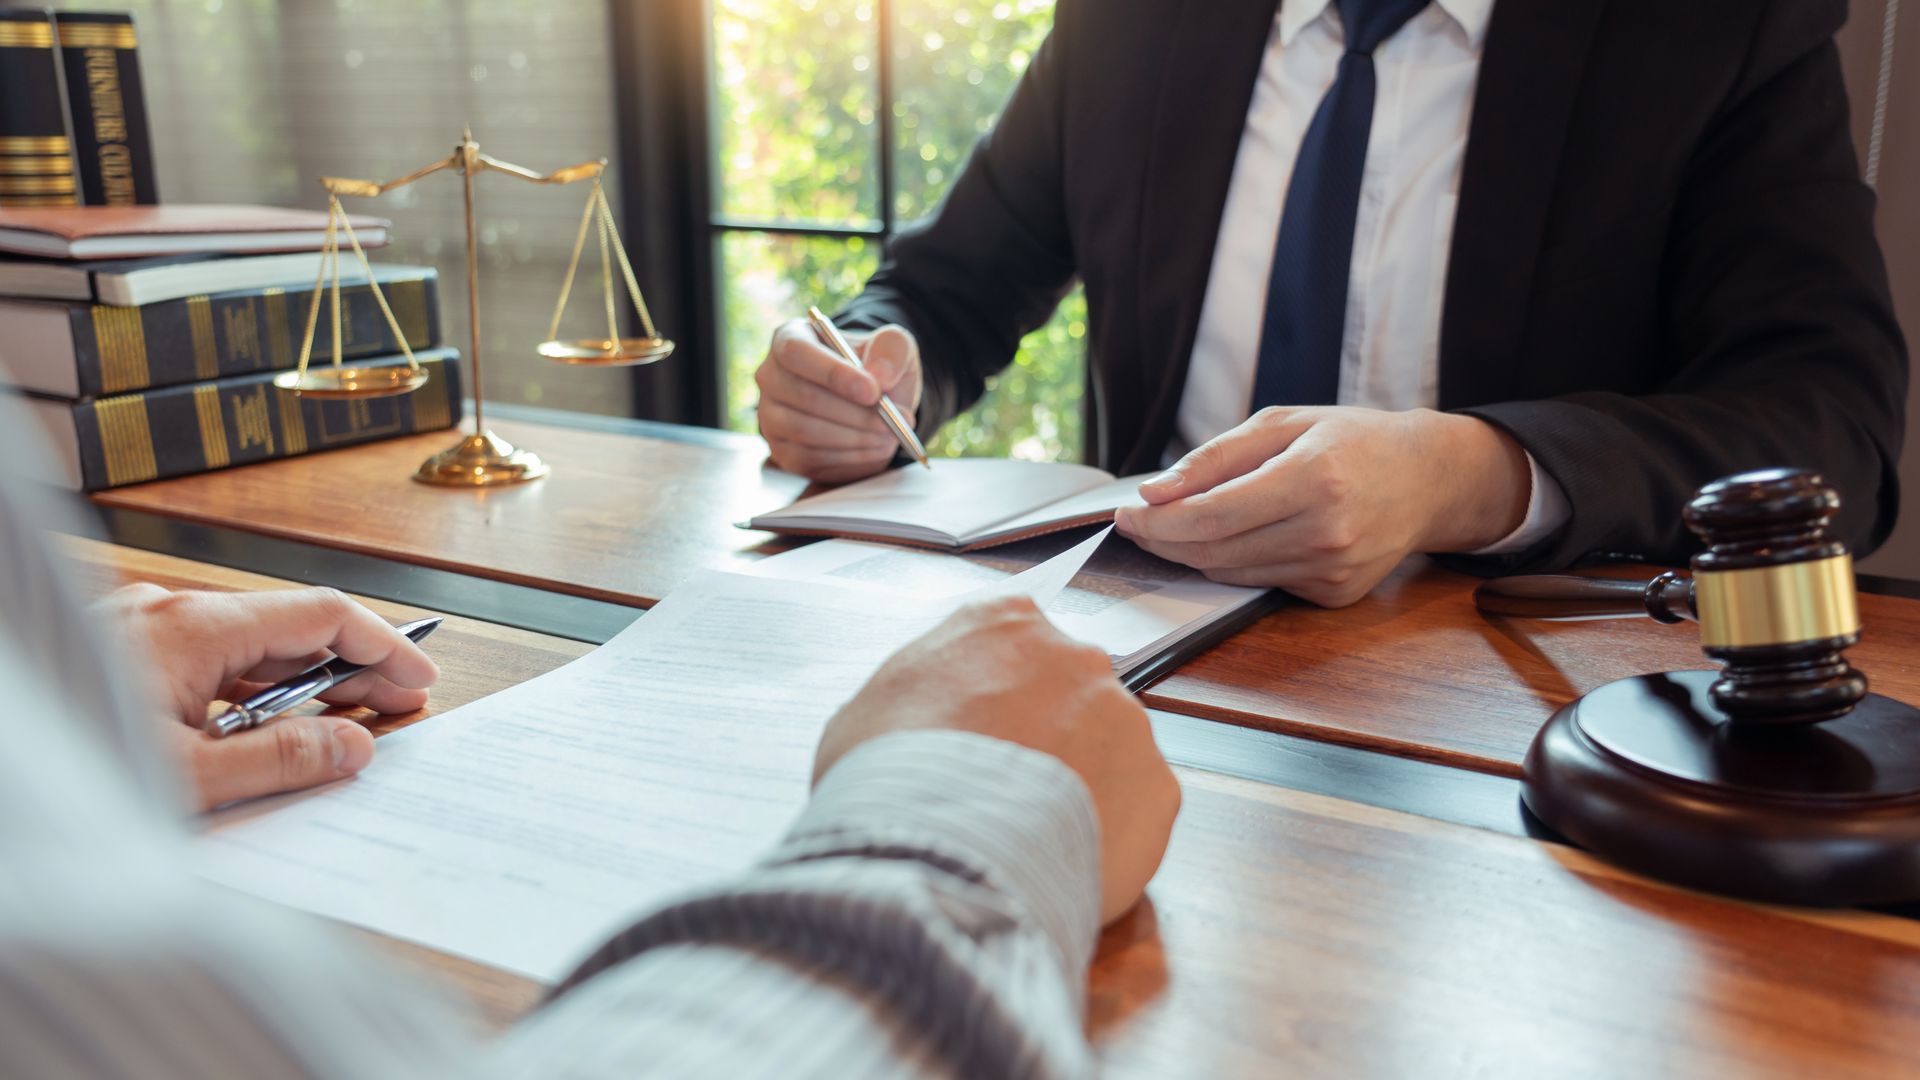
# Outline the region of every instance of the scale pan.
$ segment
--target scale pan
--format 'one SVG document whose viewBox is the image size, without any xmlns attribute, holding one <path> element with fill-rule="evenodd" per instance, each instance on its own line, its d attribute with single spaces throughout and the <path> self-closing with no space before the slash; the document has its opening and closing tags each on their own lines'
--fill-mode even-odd
<svg viewBox="0 0 1920 1080">
<path fill-rule="evenodd" d="M 276 388 L 302 396 L 309 396 L 322 399 L 360 399 L 395 396 L 413 392 L 429 380 L 426 371 L 404 365 L 380 367 L 333 367 L 285 372 L 272 379 Z"/>
<path fill-rule="evenodd" d="M 552 340 L 537 345 L 538 354 L 556 362 L 585 366 L 631 366 L 655 362 L 670 355 L 675 347 L 672 341 L 659 337 L 641 337 L 613 340 L 601 339 Z"/>
</svg>

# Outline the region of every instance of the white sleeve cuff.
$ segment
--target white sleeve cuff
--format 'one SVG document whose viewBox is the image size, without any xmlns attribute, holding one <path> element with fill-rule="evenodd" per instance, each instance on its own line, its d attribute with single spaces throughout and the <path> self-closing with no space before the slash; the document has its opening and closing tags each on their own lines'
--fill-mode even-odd
<svg viewBox="0 0 1920 1080">
<path fill-rule="evenodd" d="M 1530 496 L 1523 520 L 1512 532 L 1497 542 L 1466 554 L 1477 556 L 1510 554 L 1526 550 L 1561 528 L 1570 519 L 1570 510 L 1564 491 L 1552 477 L 1545 472 L 1531 453 L 1526 453 L 1530 482 Z"/>
</svg>

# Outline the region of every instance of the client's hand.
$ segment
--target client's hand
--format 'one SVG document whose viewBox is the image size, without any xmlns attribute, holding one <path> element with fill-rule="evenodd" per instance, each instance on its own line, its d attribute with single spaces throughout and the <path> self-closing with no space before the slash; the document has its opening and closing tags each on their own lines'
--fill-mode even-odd
<svg viewBox="0 0 1920 1080">
<path fill-rule="evenodd" d="M 101 601 L 102 614 L 147 655 L 154 681 L 148 685 L 163 721 L 163 741 L 188 770 L 200 808 L 207 809 L 239 799 L 302 788 L 350 776 L 366 766 L 373 756 L 373 736 L 353 719 L 315 715 L 285 717 L 219 740 L 202 734 L 201 724 L 212 702 L 239 700 L 334 654 L 373 668 L 320 696 L 329 704 L 362 706 L 384 713 L 406 713 L 423 707 L 438 669 L 421 650 L 374 613 L 335 590 L 318 588 L 254 593 L 172 592 L 149 583 L 120 589 Z"/>
<path fill-rule="evenodd" d="M 816 781 L 847 753 L 865 741 L 896 731 L 939 729 L 973 732 L 1003 739 L 1054 756 L 1073 769 L 1088 787 L 1101 826 L 1102 922 L 1112 921 L 1135 904 L 1161 861 L 1181 799 L 1178 783 L 1154 742 L 1145 711 L 1119 684 L 1103 651 L 1063 638 L 1027 598 L 1013 598 L 969 606 L 892 657 L 828 724 L 816 759 Z"/>
<path fill-rule="evenodd" d="M 767 356 L 754 375 L 760 392 L 758 423 L 775 463 L 783 469 L 818 481 L 838 483 L 861 479 L 884 470 L 900 446 L 875 408 L 884 393 L 912 422 L 920 399 L 921 373 L 918 345 L 910 332 L 892 325 L 871 334 L 845 334 L 866 367 L 864 371 L 842 362 L 817 336 L 806 319 L 795 319 L 776 330 Z"/>
</svg>

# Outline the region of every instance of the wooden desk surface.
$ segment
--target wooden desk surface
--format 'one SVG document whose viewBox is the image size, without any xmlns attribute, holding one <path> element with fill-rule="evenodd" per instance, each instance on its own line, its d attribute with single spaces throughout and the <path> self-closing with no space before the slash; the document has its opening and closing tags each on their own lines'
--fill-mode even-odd
<svg viewBox="0 0 1920 1080">
<path fill-rule="evenodd" d="M 1165 863 L 1144 905 L 1105 933 L 1092 971 L 1089 1025 L 1107 1073 L 1120 1076 L 1324 1074 L 1391 1075 L 1639 1074 L 1885 1076 L 1920 1067 L 1920 921 L 1858 912 L 1822 913 L 1741 904 L 1670 889 L 1609 868 L 1570 849 L 1200 772 L 1180 770 L 1187 799 Z M 563 663 L 586 646 L 456 618 L 435 639 L 443 675 L 432 710 L 448 709 Z M 274 587 L 272 579 L 86 540 L 68 549 L 100 589 L 120 579 L 227 589 Z M 391 954 L 448 982 L 502 1026 L 535 1004 L 541 988 L 506 973 L 362 933 Z M 391 619 L 417 610 L 373 601 Z"/>
<path fill-rule="evenodd" d="M 555 466 L 552 477 L 535 484 L 484 492 L 429 488 L 408 479 L 417 461 L 449 439 L 442 433 L 110 491 L 94 496 L 103 505 L 257 532 L 626 604 L 648 606 L 692 573 L 784 549 L 784 541 L 731 524 L 795 497 L 800 481 L 764 467 L 764 445 L 747 437 L 696 444 L 520 423 L 502 423 L 501 433 L 542 453 Z M 1515 777 L 1534 733 L 1558 706 L 1610 680 L 1650 671 L 1705 667 L 1692 626 L 1663 627 L 1645 620 L 1563 623 L 1484 620 L 1471 607 L 1472 579 L 1413 560 L 1365 601 L 1337 612 L 1297 605 L 1271 616 L 1152 687 L 1144 698 L 1158 708 Z M 1920 601 L 1863 595 L 1866 640 L 1850 654 L 1882 692 L 1920 702 Z"/>
</svg>

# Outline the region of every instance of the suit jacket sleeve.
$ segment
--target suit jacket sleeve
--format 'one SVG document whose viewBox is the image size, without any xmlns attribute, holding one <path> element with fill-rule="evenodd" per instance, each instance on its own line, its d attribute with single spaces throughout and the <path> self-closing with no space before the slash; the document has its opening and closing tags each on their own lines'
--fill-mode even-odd
<svg viewBox="0 0 1920 1080">
<path fill-rule="evenodd" d="M 1844 504 L 1833 531 L 1864 555 L 1885 540 L 1895 520 L 1908 365 L 1873 227 L 1874 195 L 1861 181 L 1849 133 L 1845 92 L 1833 37 L 1844 15 L 1843 4 L 1777 0 L 1760 20 L 1745 70 L 1694 154 L 1676 202 L 1663 276 L 1665 336 L 1677 366 L 1659 392 L 1644 396 L 1592 393 L 1464 409 L 1512 433 L 1565 490 L 1572 514 L 1565 528 L 1503 564 L 1532 568 L 1570 565 L 1588 556 L 1628 555 L 1678 563 L 1699 547 L 1681 524 L 1680 510 L 1697 487 L 1711 479 L 1758 467 L 1789 465 L 1816 468 L 1840 491 Z"/>
<path fill-rule="evenodd" d="M 1056 7 L 1054 28 L 1027 68 L 993 130 L 981 139 L 934 217 L 901 231 L 866 288 L 835 320 L 843 328 L 867 331 L 892 322 L 912 331 L 920 345 L 924 385 L 916 425 L 924 437 L 980 399 L 986 379 L 1011 363 L 1023 335 L 1041 326 L 1071 287 L 1075 264 L 1062 193 L 1067 44 L 1079 4 L 1064 0 Z"/>
</svg>

